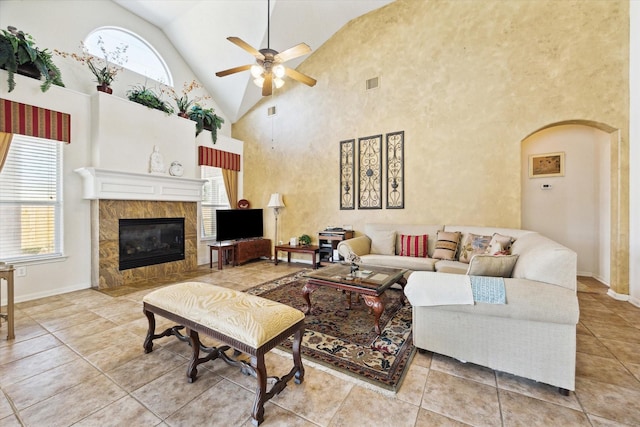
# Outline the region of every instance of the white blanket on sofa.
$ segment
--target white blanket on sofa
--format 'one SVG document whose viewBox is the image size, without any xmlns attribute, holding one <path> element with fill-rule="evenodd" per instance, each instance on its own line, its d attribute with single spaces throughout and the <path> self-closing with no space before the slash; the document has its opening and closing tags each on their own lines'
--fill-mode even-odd
<svg viewBox="0 0 640 427">
<path fill-rule="evenodd" d="M 413 305 L 425 306 L 466 304 L 473 305 L 474 301 L 470 276 L 457 274 L 452 274 L 438 273 L 423 271 L 415 271 L 409 277 L 405 289 L 405 293 L 409 301 Z M 408 285 L 415 282 L 413 286 Z"/>
</svg>

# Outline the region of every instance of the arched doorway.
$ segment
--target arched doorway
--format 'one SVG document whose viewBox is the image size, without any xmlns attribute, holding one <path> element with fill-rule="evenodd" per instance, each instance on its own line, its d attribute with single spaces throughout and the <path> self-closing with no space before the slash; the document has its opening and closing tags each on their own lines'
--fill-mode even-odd
<svg viewBox="0 0 640 427">
<path fill-rule="evenodd" d="M 627 233 L 620 233 L 620 229 L 628 229 L 628 215 L 625 220 L 626 208 L 620 208 L 620 204 L 628 203 L 628 197 L 622 197 L 619 191 L 623 174 L 618 165 L 620 145 L 618 130 L 602 123 L 579 120 L 571 120 L 548 125 L 533 132 L 521 141 L 522 183 L 522 228 L 538 231 L 574 250 L 578 255 L 578 274 L 594 277 L 609 285 L 611 296 L 623 299 L 628 293 L 628 262 L 628 245 L 621 241 Z M 555 154 L 564 161 L 562 174 L 531 173 L 530 168 L 533 160 Z"/>
</svg>

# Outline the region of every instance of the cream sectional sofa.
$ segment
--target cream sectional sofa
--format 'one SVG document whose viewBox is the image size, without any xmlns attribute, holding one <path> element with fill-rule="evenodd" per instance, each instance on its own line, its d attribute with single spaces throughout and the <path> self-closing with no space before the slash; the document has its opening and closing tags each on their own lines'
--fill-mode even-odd
<svg viewBox="0 0 640 427">
<path fill-rule="evenodd" d="M 576 290 L 576 253 L 554 241 L 536 232 L 514 229 L 463 226 L 366 224 L 363 235 L 341 242 L 337 248 L 346 259 L 353 252 L 360 257 L 362 263 L 408 269 L 412 271 L 404 291 L 413 308 L 413 340 L 417 347 L 497 370 L 556 386 L 565 394 L 575 389 L 576 328 L 579 312 Z M 398 256 L 400 234 L 411 235 L 428 234 L 428 256 L 433 254 L 438 230 L 461 231 L 463 243 L 468 233 L 487 236 L 496 233 L 514 237 L 511 253 L 518 256 L 510 277 L 504 278 L 507 304 L 490 304 L 486 303 L 437 305 L 424 295 L 426 289 L 462 276 L 467 272 L 468 264 L 455 260 L 450 261 Z M 395 254 L 389 252 L 388 243 L 389 236 L 393 236 Z"/>
</svg>

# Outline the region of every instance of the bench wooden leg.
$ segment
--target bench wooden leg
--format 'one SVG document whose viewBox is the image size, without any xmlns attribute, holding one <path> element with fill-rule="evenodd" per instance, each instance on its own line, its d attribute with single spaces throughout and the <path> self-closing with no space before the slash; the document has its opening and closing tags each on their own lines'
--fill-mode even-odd
<svg viewBox="0 0 640 427">
<path fill-rule="evenodd" d="M 197 372 L 197 365 L 200 363 L 199 358 L 199 353 L 201 345 L 198 333 L 195 331 L 187 328 L 187 333 L 190 340 L 190 344 L 192 348 L 192 356 L 189 363 L 187 370 L 188 383 L 192 383 L 196 380 Z"/>
<path fill-rule="evenodd" d="M 251 356 L 251 366 L 255 369 L 257 383 L 256 394 L 252 411 L 252 425 L 257 426 L 264 420 L 264 404 L 267 399 L 268 401 L 266 390 L 267 376 L 265 363 L 263 353 L 259 356 Z"/>
<path fill-rule="evenodd" d="M 301 384 L 304 379 L 304 367 L 302 363 L 301 352 L 301 346 L 302 340 L 304 333 L 304 328 L 300 328 L 296 333 L 294 337 L 294 341 L 292 345 L 292 354 L 294 363 L 294 367 L 296 370 L 294 383 Z"/>
<path fill-rule="evenodd" d="M 150 311 L 144 310 L 143 311 L 148 320 L 149 325 L 148 330 L 143 346 L 146 353 L 150 353 L 153 348 L 153 340 L 167 336 L 173 335 L 182 341 L 188 341 L 179 331 L 184 328 L 184 326 L 178 325 L 167 329 L 159 334 L 155 334 L 155 329 L 156 325 L 154 313 Z"/>
</svg>

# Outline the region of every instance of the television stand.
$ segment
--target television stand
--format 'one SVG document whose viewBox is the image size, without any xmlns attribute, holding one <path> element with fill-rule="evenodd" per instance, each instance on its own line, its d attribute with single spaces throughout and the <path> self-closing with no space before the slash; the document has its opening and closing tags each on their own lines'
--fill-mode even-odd
<svg viewBox="0 0 640 427">
<path fill-rule="evenodd" d="M 236 241 L 235 258 L 235 264 L 238 265 L 245 263 L 251 260 L 257 259 L 262 257 L 271 258 L 271 243 L 270 239 L 264 239 L 260 238 L 258 239 L 240 240 Z"/>
</svg>

